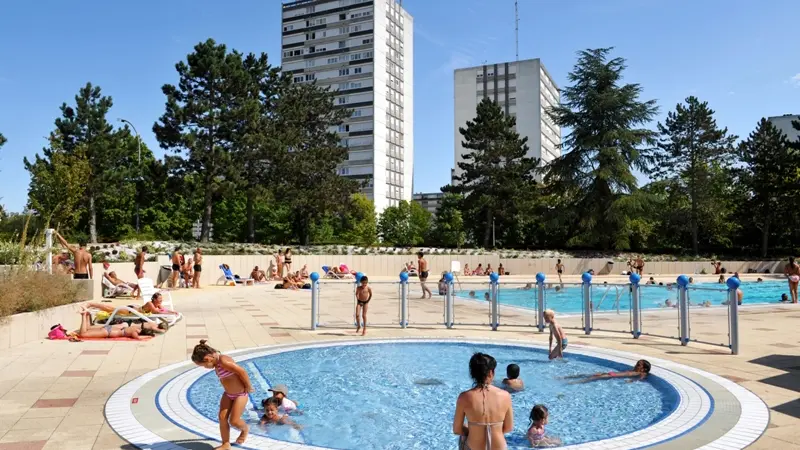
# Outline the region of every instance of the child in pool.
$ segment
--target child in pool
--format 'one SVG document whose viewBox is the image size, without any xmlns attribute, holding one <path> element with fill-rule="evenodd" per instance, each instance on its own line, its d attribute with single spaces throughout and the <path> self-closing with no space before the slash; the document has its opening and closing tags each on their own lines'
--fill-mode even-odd
<svg viewBox="0 0 800 450">
<path fill-rule="evenodd" d="M 206 344 L 207 340 L 202 340 L 195 347 L 192 354 L 192 361 L 199 366 L 209 369 L 214 369 L 224 389 L 224 393 L 220 403 L 220 409 L 218 415 L 222 445 L 215 449 L 226 450 L 231 450 L 230 433 L 230 426 L 239 429 L 241 433 L 235 442 L 240 445 L 244 443 L 249 431 L 249 427 L 241 418 L 248 401 L 248 394 L 253 391 L 247 372 L 235 363 L 229 356 L 223 355 Z"/>
<path fill-rule="evenodd" d="M 547 436 L 545 432 L 545 425 L 548 425 L 549 412 L 545 405 L 535 405 L 532 409 L 530 415 L 530 425 L 527 433 L 527 437 L 532 447 L 540 448 L 543 447 L 552 447 L 559 446 L 563 443 L 557 437 Z"/>
<path fill-rule="evenodd" d="M 520 391 L 524 389 L 524 382 L 519 378 L 520 372 L 520 367 L 516 364 L 509 364 L 507 367 L 507 377 L 502 380 L 503 387 L 512 392 L 516 391 Z"/>
<path fill-rule="evenodd" d="M 558 358 L 563 358 L 563 350 L 568 346 L 568 341 L 562 328 L 555 322 L 555 312 L 549 309 L 544 312 L 544 316 L 545 322 L 549 324 L 550 333 L 549 340 L 549 359 L 552 360 Z M 553 340 L 555 336 L 556 344 L 553 348 Z"/>
<path fill-rule="evenodd" d="M 372 296 L 372 291 L 368 284 L 368 280 L 367 276 L 362 276 L 360 283 L 356 290 L 355 294 L 357 303 L 355 315 L 357 327 L 356 334 L 360 331 L 362 331 L 362 336 L 366 334 L 366 328 L 368 304 L 371 300 Z M 362 321 L 363 323 L 363 330 L 362 327 Z"/>
<path fill-rule="evenodd" d="M 288 415 L 279 413 L 279 409 L 282 405 L 281 400 L 276 397 L 271 397 L 264 400 L 265 412 L 261 419 L 260 423 L 261 425 L 272 424 L 289 425 L 298 430 L 303 429 L 300 425 L 291 420 Z"/>
<path fill-rule="evenodd" d="M 598 373 L 591 375 L 578 375 L 565 377 L 565 379 L 570 379 L 575 380 L 568 384 L 578 384 L 600 380 L 616 378 L 627 378 L 626 382 L 631 382 L 645 380 L 651 369 L 651 364 L 645 360 L 639 360 L 636 364 L 633 369 L 629 371 L 617 372 Z"/>
</svg>

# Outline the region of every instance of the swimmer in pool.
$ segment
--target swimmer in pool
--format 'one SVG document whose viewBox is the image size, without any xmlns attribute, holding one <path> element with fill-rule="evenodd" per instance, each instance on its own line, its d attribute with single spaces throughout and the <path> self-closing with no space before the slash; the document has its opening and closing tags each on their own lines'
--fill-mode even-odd
<svg viewBox="0 0 800 450">
<path fill-rule="evenodd" d="M 490 295 L 487 291 L 484 295 L 484 299 L 487 301 L 488 301 L 492 300 L 490 299 Z"/>
<path fill-rule="evenodd" d="M 272 424 L 289 425 L 298 430 L 303 429 L 300 425 L 291 420 L 287 414 L 280 414 L 279 409 L 281 406 L 281 400 L 274 396 L 266 399 L 264 403 L 265 412 L 260 421 L 260 425 Z"/>
<path fill-rule="evenodd" d="M 548 309 L 543 314 L 545 322 L 549 325 L 550 334 L 549 337 L 549 359 L 551 360 L 559 358 L 563 358 L 563 350 L 568 346 L 568 340 L 561 326 L 555 322 L 555 311 Z M 556 338 L 556 344 L 553 348 L 553 339 Z"/>
<path fill-rule="evenodd" d="M 627 378 L 626 382 L 631 382 L 645 380 L 651 369 L 651 364 L 645 360 L 639 360 L 631 371 L 599 373 L 591 375 L 575 375 L 562 378 L 572 380 L 569 384 L 579 384 L 606 379 L 621 378 Z"/>
<path fill-rule="evenodd" d="M 476 292 L 474 291 L 470 291 L 468 294 L 469 297 L 472 298 L 476 298 Z"/>
<path fill-rule="evenodd" d="M 516 364 L 509 364 L 507 367 L 507 377 L 502 380 L 502 386 L 511 392 L 520 391 L 524 389 L 524 385 L 523 380 L 519 378 L 520 372 L 520 367 Z"/>
<path fill-rule="evenodd" d="M 789 302 L 790 300 L 787 294 L 785 293 L 784 293 L 781 295 L 780 302 L 785 303 Z"/>
</svg>

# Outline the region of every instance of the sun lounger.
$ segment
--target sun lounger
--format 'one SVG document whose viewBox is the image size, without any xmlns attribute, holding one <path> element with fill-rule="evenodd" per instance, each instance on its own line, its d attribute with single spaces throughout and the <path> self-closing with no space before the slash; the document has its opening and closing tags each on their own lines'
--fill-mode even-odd
<svg viewBox="0 0 800 450">
<path fill-rule="evenodd" d="M 120 296 L 129 296 L 133 293 L 133 288 L 127 284 L 115 285 L 108 279 L 104 275 L 102 278 L 102 284 L 106 289 L 103 296 L 106 298 L 114 298 Z"/>
<path fill-rule="evenodd" d="M 182 314 L 145 314 L 140 312 L 130 306 L 126 305 L 115 308 L 110 314 L 103 311 L 93 311 L 93 322 L 102 323 L 110 323 L 116 319 L 127 321 L 141 320 L 146 322 L 157 323 L 160 319 L 165 319 L 171 326 L 182 319 Z"/>
<path fill-rule="evenodd" d="M 167 309 L 174 310 L 173 301 L 169 290 L 157 289 L 154 285 L 152 279 L 148 278 L 142 278 L 138 280 L 139 282 L 139 286 L 142 298 L 142 304 L 144 304 L 151 300 L 153 295 L 158 292 L 162 294 L 163 299 L 161 304 Z"/>
<path fill-rule="evenodd" d="M 255 280 L 249 277 L 245 279 L 240 277 L 236 277 L 229 268 L 226 269 L 224 265 L 218 266 L 223 273 L 225 283 L 232 282 L 236 285 L 240 285 L 246 286 L 255 284 Z M 220 280 L 224 280 L 221 277 Z"/>
</svg>

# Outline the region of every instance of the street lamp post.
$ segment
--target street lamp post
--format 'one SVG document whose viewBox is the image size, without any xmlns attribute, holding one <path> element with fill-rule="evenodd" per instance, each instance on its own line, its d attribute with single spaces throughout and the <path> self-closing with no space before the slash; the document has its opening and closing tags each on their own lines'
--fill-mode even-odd
<svg viewBox="0 0 800 450">
<path fill-rule="evenodd" d="M 125 119 L 119 118 L 119 121 L 128 125 L 132 128 L 135 133 L 137 138 L 138 154 L 138 159 L 137 166 L 139 170 L 139 177 L 137 181 L 142 180 L 141 163 L 141 138 L 138 132 L 133 124 L 129 121 Z M 136 201 L 135 228 L 138 235 L 140 228 L 139 203 L 139 194 L 138 190 L 140 185 L 137 183 Z"/>
</svg>

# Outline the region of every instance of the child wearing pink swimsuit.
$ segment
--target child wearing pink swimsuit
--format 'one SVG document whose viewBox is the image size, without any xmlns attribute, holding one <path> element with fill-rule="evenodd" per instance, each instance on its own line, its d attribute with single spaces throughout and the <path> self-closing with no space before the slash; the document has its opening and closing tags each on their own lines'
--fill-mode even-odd
<svg viewBox="0 0 800 450">
<path fill-rule="evenodd" d="M 224 389 L 224 393 L 220 403 L 219 419 L 222 444 L 221 449 L 231 449 L 230 432 L 231 426 L 240 430 L 240 434 L 235 443 L 240 445 L 244 443 L 250 429 L 241 417 L 248 402 L 248 394 L 253 391 L 247 372 L 235 363 L 229 356 L 223 355 L 206 344 L 207 340 L 202 340 L 194 349 L 192 355 L 192 361 L 199 366 L 209 369 L 214 369 Z"/>
</svg>

